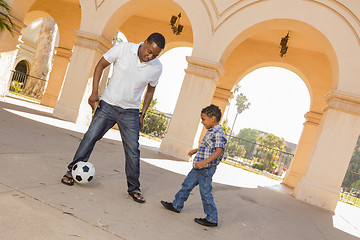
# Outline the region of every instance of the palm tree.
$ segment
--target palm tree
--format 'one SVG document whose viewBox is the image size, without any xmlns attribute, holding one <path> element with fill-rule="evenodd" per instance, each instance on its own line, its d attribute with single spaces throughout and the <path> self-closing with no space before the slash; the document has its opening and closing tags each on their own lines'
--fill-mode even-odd
<svg viewBox="0 0 360 240">
<path fill-rule="evenodd" d="M 12 28 L 10 28 L 14 26 L 14 24 L 11 19 L 9 15 L 11 11 L 11 8 L 5 0 L 0 0 L 0 32 L 4 31 L 5 29 L 12 33 Z"/>
<path fill-rule="evenodd" d="M 237 94 L 236 100 L 237 112 L 234 120 L 233 125 L 230 132 L 229 139 L 230 140 L 235 123 L 237 118 L 238 114 L 240 114 L 245 110 L 249 108 L 250 104 L 248 101 L 247 97 L 243 94 L 241 92 L 238 96 Z"/>
</svg>

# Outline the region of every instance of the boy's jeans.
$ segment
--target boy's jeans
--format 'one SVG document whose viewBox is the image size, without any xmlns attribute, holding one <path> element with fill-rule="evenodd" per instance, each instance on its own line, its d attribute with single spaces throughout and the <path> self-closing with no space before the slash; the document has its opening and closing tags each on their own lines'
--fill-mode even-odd
<svg viewBox="0 0 360 240">
<path fill-rule="evenodd" d="M 214 167 L 199 169 L 192 168 L 192 169 L 187 176 L 182 184 L 182 188 L 178 191 L 172 204 L 173 204 L 174 208 L 181 211 L 184 206 L 185 201 L 187 200 L 192 190 L 195 186 L 199 184 L 199 188 L 203 205 L 203 208 L 206 215 L 206 219 L 210 222 L 217 223 L 218 221 L 217 209 L 215 204 L 214 199 L 211 193 L 212 189 L 212 178 L 216 170 L 216 166 Z"/>
<path fill-rule="evenodd" d="M 139 161 L 140 157 L 139 144 L 138 142 L 139 138 L 139 109 L 125 109 L 107 104 L 105 101 L 100 101 L 99 105 L 95 112 L 93 119 L 76 152 L 72 163 L 68 165 L 69 172 L 76 163 L 80 161 L 88 161 L 88 160 L 96 142 L 102 138 L 105 133 L 117 123 L 119 128 L 125 153 L 125 158 L 126 162 L 125 167 L 125 171 L 127 179 L 128 188 L 128 192 L 137 189 L 139 190 L 140 184 L 139 180 L 140 170 L 140 165 Z"/>
</svg>

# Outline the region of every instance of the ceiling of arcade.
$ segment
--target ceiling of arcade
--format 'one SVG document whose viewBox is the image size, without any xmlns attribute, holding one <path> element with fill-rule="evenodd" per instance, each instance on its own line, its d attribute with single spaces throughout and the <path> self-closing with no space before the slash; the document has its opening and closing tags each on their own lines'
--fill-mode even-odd
<svg viewBox="0 0 360 240">
<path fill-rule="evenodd" d="M 287 34 L 287 30 L 268 30 L 257 34 L 240 43 L 231 53 L 224 63 L 225 75 L 220 80 L 219 88 L 231 90 L 243 77 L 252 71 L 260 67 L 273 66 L 284 67 L 294 72 L 299 75 L 308 87 L 311 98 L 311 107 L 313 111 L 321 112 L 325 103 L 322 97 L 331 89 L 332 83 L 332 73 L 330 65 L 323 48 L 316 42 L 302 33 L 296 32 L 290 32 L 290 38 L 288 44 L 288 49 L 287 53 L 284 57 L 280 57 L 280 44 L 281 38 Z"/>
</svg>

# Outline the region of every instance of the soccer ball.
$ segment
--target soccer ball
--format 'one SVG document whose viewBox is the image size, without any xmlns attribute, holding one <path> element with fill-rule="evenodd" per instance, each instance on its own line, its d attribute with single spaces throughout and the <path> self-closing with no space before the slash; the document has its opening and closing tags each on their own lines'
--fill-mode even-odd
<svg viewBox="0 0 360 240">
<path fill-rule="evenodd" d="M 94 177 L 95 173 L 95 169 L 93 165 L 89 162 L 84 162 L 80 161 L 73 166 L 72 171 L 72 175 L 74 179 L 77 183 L 84 184 L 85 184 L 91 181 Z"/>
</svg>

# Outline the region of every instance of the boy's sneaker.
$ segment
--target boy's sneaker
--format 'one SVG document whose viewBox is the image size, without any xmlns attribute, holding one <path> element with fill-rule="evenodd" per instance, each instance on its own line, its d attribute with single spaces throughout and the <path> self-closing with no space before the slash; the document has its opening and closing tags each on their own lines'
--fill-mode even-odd
<svg viewBox="0 0 360 240">
<path fill-rule="evenodd" d="M 173 207 L 173 204 L 171 202 L 161 201 L 161 204 L 167 209 L 174 212 L 179 213 L 181 212 L 179 211 Z"/>
<path fill-rule="evenodd" d="M 195 218 L 194 221 L 199 224 L 204 226 L 211 227 L 217 227 L 218 225 L 218 223 L 214 223 L 210 222 L 205 218 Z"/>
</svg>

